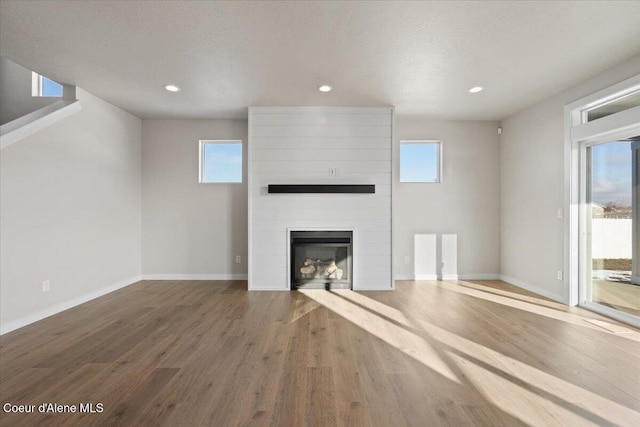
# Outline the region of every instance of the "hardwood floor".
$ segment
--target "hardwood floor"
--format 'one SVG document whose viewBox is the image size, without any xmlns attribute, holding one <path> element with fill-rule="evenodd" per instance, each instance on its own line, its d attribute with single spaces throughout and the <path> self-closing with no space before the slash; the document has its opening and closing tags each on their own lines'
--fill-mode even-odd
<svg viewBox="0 0 640 427">
<path fill-rule="evenodd" d="M 609 324 L 617 323 L 578 308 L 569 308 L 498 281 L 448 282 L 398 282 L 394 292 L 365 292 L 309 290 L 296 292 L 246 292 L 246 281 L 144 281 L 0 337 L 0 403 L 36 405 L 34 414 L 0 412 L 1 426 L 118 426 L 418 426 L 461 425 L 516 426 L 640 425 L 640 332 L 626 325 L 616 333 L 586 320 L 599 319 Z M 76 406 L 81 403 L 103 404 L 102 413 L 38 413 L 37 405 L 48 402 Z"/>
</svg>

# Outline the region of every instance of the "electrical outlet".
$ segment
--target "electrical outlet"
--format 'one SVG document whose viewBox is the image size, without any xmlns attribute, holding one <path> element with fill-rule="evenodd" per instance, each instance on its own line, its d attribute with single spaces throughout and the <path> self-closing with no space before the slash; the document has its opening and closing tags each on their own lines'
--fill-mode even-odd
<svg viewBox="0 0 640 427">
<path fill-rule="evenodd" d="M 241 263 L 241 257 L 242 256 L 238 255 L 235 258 L 235 263 L 237 264 Z"/>
<path fill-rule="evenodd" d="M 405 256 L 404 260 L 405 264 L 409 264 L 410 260 L 409 256 Z"/>
<path fill-rule="evenodd" d="M 340 172 L 340 168 L 334 168 L 334 175 L 335 177 L 339 177 L 341 176 Z"/>
<path fill-rule="evenodd" d="M 49 292 L 50 288 L 50 281 L 48 280 L 46 280 L 42 282 L 42 292 Z"/>
<path fill-rule="evenodd" d="M 335 174 L 334 168 L 329 168 L 328 171 L 328 175 L 331 177 L 333 177 Z"/>
<path fill-rule="evenodd" d="M 564 212 L 562 208 L 559 208 L 557 211 L 557 217 L 560 219 L 562 219 L 564 215 Z"/>
<path fill-rule="evenodd" d="M 560 269 L 558 272 L 557 270 L 557 278 L 558 280 L 562 280 L 563 278 L 563 273 Z"/>
</svg>

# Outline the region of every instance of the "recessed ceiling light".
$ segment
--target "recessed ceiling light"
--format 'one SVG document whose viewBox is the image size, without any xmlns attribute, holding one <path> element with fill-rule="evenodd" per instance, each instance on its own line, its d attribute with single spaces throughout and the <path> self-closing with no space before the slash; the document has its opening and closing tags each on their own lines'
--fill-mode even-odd
<svg viewBox="0 0 640 427">
<path fill-rule="evenodd" d="M 333 88 L 329 85 L 322 85 L 318 87 L 318 90 L 321 92 L 330 92 L 332 89 Z"/>
<path fill-rule="evenodd" d="M 163 87 L 168 91 L 172 92 L 176 92 L 180 91 L 180 88 L 177 86 L 172 84 L 168 84 Z"/>
<path fill-rule="evenodd" d="M 484 87 L 476 86 L 469 89 L 470 94 L 471 93 L 477 93 L 482 91 Z"/>
</svg>

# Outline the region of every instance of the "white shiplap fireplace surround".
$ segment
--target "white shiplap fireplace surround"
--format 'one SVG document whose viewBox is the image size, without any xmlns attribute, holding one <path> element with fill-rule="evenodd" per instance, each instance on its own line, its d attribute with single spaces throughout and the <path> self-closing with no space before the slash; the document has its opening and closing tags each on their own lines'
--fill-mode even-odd
<svg viewBox="0 0 640 427">
<path fill-rule="evenodd" d="M 249 245 L 249 290 L 290 290 L 290 255 L 289 232 L 301 230 L 341 230 L 353 232 L 353 290 L 393 290 L 392 269 L 392 148 L 393 108 L 337 107 L 250 107 L 249 114 L 248 167 Z M 268 186 L 279 184 L 375 184 L 375 194 L 268 194 Z"/>
</svg>

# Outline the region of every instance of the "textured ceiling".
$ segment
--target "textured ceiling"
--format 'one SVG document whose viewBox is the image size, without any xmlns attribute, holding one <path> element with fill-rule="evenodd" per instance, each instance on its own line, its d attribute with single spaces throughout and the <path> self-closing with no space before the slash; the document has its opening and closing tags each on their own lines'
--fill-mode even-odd
<svg viewBox="0 0 640 427">
<path fill-rule="evenodd" d="M 500 119 L 640 53 L 640 1 L 570 2 L 479 1 L 467 2 L 287 2 L 51 1 L 1 1 L 0 6 L 0 54 L 20 64 L 62 82 L 74 84 L 143 118 L 223 118 L 246 117 L 249 105 L 323 105 L 396 106 L 396 114 L 455 119 Z M 183 89 L 174 95 L 161 89 L 165 83 L 175 83 Z M 325 95 L 315 90 L 320 83 L 332 84 L 334 91 Z M 478 95 L 468 94 L 467 89 L 478 84 L 487 88 Z"/>
</svg>

